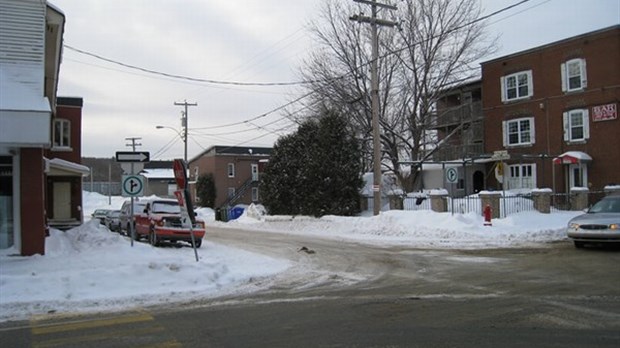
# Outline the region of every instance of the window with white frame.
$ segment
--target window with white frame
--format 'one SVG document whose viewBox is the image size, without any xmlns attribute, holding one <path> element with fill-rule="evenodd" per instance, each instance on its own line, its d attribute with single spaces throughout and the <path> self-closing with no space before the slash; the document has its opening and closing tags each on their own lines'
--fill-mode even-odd
<svg viewBox="0 0 620 348">
<path fill-rule="evenodd" d="M 228 177 L 231 178 L 235 177 L 235 164 L 233 163 L 228 163 L 227 169 Z"/>
<path fill-rule="evenodd" d="M 66 119 L 55 119 L 54 124 L 54 132 L 53 137 L 54 141 L 53 143 L 53 147 L 58 148 L 69 148 L 71 144 L 70 143 L 70 121 Z"/>
<path fill-rule="evenodd" d="M 567 61 L 561 65 L 562 91 L 567 92 L 575 91 L 579 90 L 583 90 L 587 85 L 586 63 L 585 59 L 578 58 Z"/>
<path fill-rule="evenodd" d="M 587 140 L 589 137 L 589 113 L 587 109 L 575 109 L 564 113 L 563 115 L 564 137 L 565 142 L 578 142 Z"/>
<path fill-rule="evenodd" d="M 257 202 L 259 198 L 259 188 L 257 187 L 253 187 L 252 190 L 252 200 L 253 202 Z"/>
<path fill-rule="evenodd" d="M 523 118 L 506 121 L 503 121 L 503 143 L 504 147 L 527 145 L 531 145 L 535 143 L 535 136 L 534 117 L 529 117 L 527 118 Z"/>
<path fill-rule="evenodd" d="M 532 189 L 536 188 L 536 164 L 516 164 L 509 166 L 508 179 L 509 183 L 508 184 L 509 189 Z"/>
<path fill-rule="evenodd" d="M 533 86 L 532 71 L 528 70 L 504 76 L 500 80 L 501 84 L 502 98 L 503 102 L 521 99 L 531 97 L 533 94 Z"/>
<path fill-rule="evenodd" d="M 235 196 L 235 193 L 236 191 L 234 187 L 229 187 L 228 190 L 228 198 L 231 198 Z"/>
<path fill-rule="evenodd" d="M 194 167 L 194 179 L 197 181 L 199 177 L 199 166 L 195 166 L 197 167 Z"/>
</svg>

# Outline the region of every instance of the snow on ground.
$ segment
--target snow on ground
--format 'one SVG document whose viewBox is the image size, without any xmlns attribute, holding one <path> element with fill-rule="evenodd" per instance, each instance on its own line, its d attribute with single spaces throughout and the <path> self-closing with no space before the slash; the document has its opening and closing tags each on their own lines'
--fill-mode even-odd
<svg viewBox="0 0 620 348">
<path fill-rule="evenodd" d="M 121 197 L 108 197 L 84 191 L 84 209 L 85 223 L 80 227 L 64 232 L 52 229 L 46 241 L 46 254 L 27 257 L 18 256 L 17 249 L 0 250 L 0 321 L 26 319 L 32 315 L 52 313 L 119 310 L 169 302 L 221 296 L 227 294 L 241 294 L 257 288 L 247 285 L 257 279 L 281 276 L 294 265 L 288 260 L 276 259 L 205 241 L 198 251 L 200 261 L 196 262 L 192 248 L 154 248 L 147 244 L 136 242 L 132 247 L 128 238 L 112 232 L 95 221 L 90 221 L 90 215 L 97 208 L 119 209 L 125 199 Z M 458 249 L 512 247 L 544 247 L 545 243 L 566 240 L 564 229 L 568 220 L 580 213 L 572 212 L 545 214 L 526 212 L 493 221 L 493 226 L 484 228 L 482 217 L 474 213 L 466 214 L 435 213 L 430 211 L 387 211 L 375 217 L 348 217 L 328 216 L 321 218 L 278 216 L 265 216 L 254 206 L 250 206 L 239 219 L 228 223 L 215 221 L 212 209 L 198 209 L 197 214 L 210 224 L 222 227 L 253 230 L 257 233 L 279 233 L 296 234 L 367 243 L 380 246 L 405 245 L 415 248 L 445 248 Z"/>
</svg>

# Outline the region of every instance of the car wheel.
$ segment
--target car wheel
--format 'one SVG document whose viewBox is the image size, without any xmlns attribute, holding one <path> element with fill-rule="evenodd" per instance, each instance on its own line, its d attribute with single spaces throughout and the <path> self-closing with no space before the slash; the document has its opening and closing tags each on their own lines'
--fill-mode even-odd
<svg viewBox="0 0 620 348">
<path fill-rule="evenodd" d="M 576 249 L 577 248 L 579 249 L 584 247 L 584 242 L 578 241 L 574 241 L 574 245 Z"/>
</svg>

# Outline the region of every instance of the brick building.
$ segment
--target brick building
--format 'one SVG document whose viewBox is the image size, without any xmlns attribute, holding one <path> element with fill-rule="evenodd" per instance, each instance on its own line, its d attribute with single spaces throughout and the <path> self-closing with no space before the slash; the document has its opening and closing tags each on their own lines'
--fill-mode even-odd
<svg viewBox="0 0 620 348">
<path fill-rule="evenodd" d="M 78 97 L 57 97 L 56 113 L 53 120 L 52 135 L 52 146 L 44 152 L 45 159 L 46 193 L 46 210 L 49 227 L 66 228 L 78 226 L 83 223 L 82 200 L 82 178 L 88 175 L 90 171 L 88 167 L 81 165 L 81 131 L 83 99 Z"/>
<path fill-rule="evenodd" d="M 485 119 L 484 136 L 485 152 L 489 154 L 499 151 L 506 151 L 511 158 L 495 168 L 495 174 L 489 178 L 488 185 L 500 187 L 498 182 L 503 181 L 506 189 L 548 187 L 557 192 L 568 192 L 571 187 L 588 187 L 592 190 L 602 190 L 606 185 L 620 183 L 620 120 L 618 116 L 620 93 L 620 26 L 614 26 L 498 58 L 482 63 L 482 102 Z"/>
<path fill-rule="evenodd" d="M 271 155 L 272 148 L 259 147 L 213 146 L 189 161 L 188 167 L 189 175 L 190 192 L 195 202 L 199 204 L 196 200 L 196 181 L 200 175 L 209 173 L 213 174 L 216 188 L 216 207 L 229 206 L 240 203 L 247 204 L 259 201 L 259 173 L 262 169 L 262 165 Z"/>
</svg>

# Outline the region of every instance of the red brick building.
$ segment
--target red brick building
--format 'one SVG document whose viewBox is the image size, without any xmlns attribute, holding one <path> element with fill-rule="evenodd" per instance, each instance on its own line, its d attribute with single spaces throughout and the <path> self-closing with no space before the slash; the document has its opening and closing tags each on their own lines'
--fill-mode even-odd
<svg viewBox="0 0 620 348">
<path fill-rule="evenodd" d="M 259 173 L 262 168 L 262 164 L 269 159 L 272 148 L 259 147 L 213 146 L 189 161 L 188 167 L 189 171 L 190 189 L 194 201 L 196 201 L 195 183 L 199 176 L 209 173 L 213 174 L 216 188 L 216 208 L 242 203 L 247 204 L 258 202 L 260 198 L 258 186 L 259 182 Z"/>
<path fill-rule="evenodd" d="M 46 171 L 46 210 L 49 227 L 62 228 L 74 227 L 83 223 L 82 202 L 82 177 L 89 174 L 89 168 L 81 165 L 81 131 L 83 99 L 76 97 L 57 97 L 56 115 L 53 119 L 52 136 L 52 147 L 45 151 Z"/>
<path fill-rule="evenodd" d="M 482 63 L 482 100 L 484 116 L 484 138 L 485 152 L 491 154 L 497 151 L 507 151 L 510 158 L 496 169 L 487 182 L 488 187 L 502 187 L 497 181 L 503 181 L 506 189 L 546 187 L 558 192 L 567 192 L 572 187 L 588 187 L 592 190 L 601 190 L 608 184 L 620 184 L 620 120 L 618 116 L 620 97 L 620 26 L 613 26 L 506 56 Z"/>
</svg>

